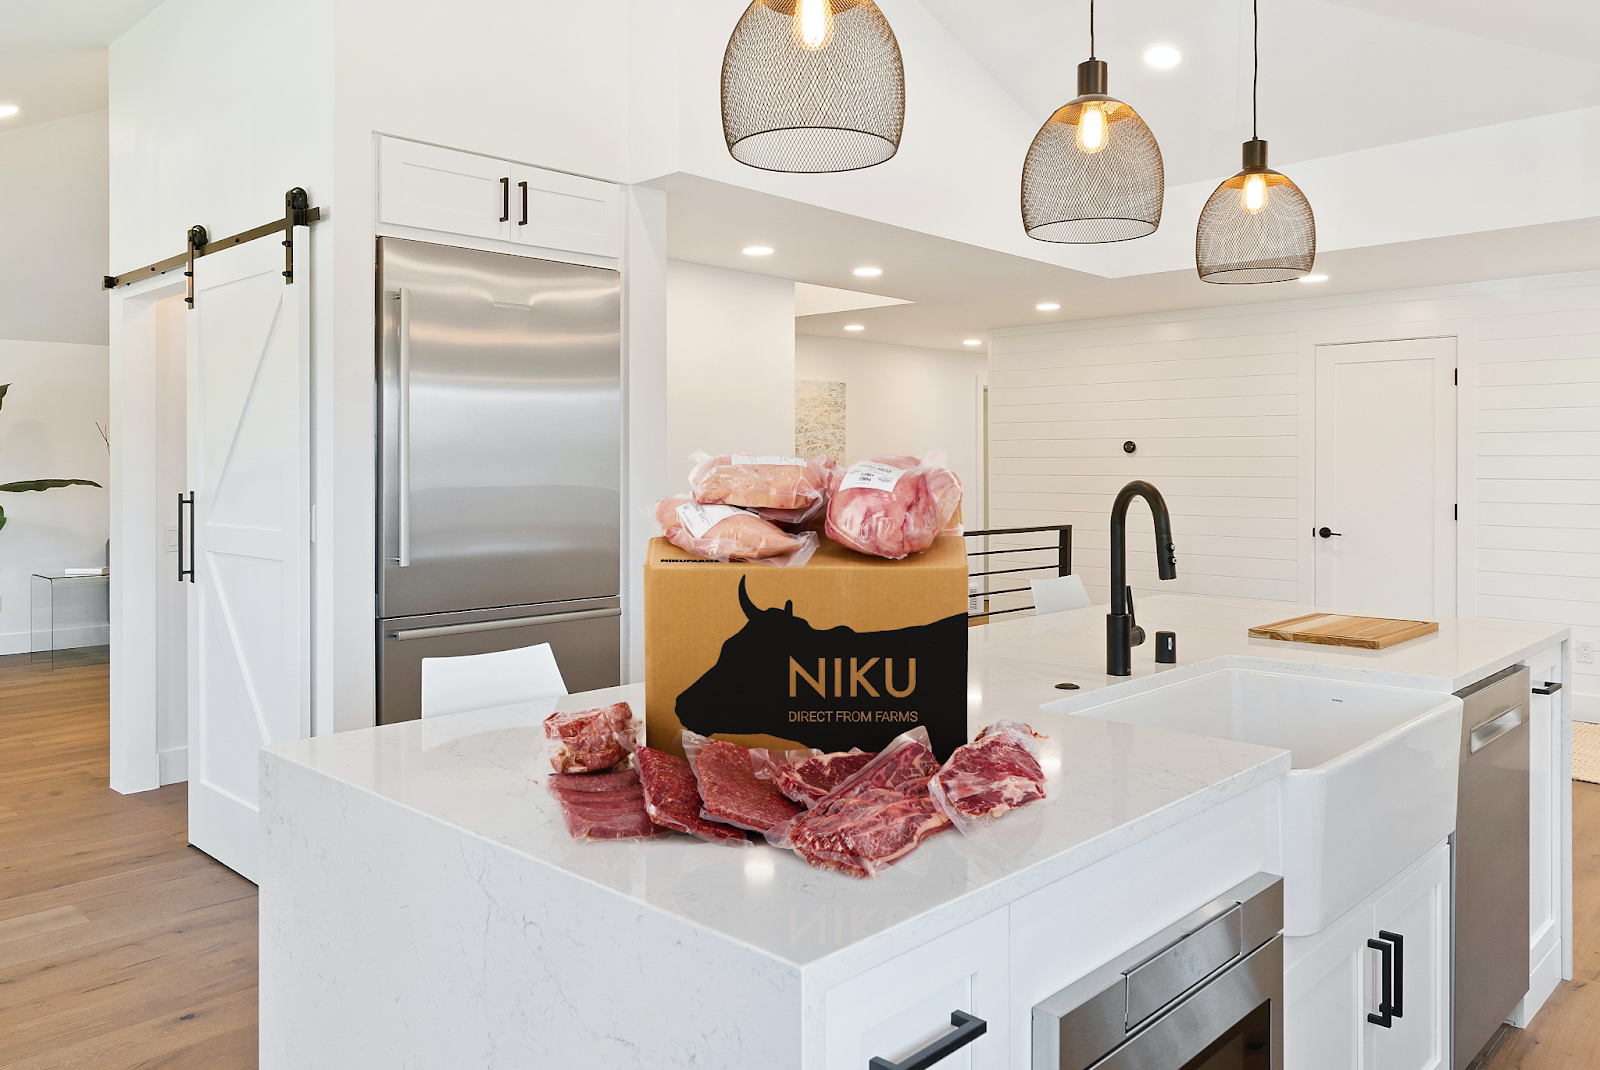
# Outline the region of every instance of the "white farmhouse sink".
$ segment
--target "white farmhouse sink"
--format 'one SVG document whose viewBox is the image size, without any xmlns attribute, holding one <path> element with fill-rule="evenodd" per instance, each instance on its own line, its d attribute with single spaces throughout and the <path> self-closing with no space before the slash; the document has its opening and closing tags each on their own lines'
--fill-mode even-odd
<svg viewBox="0 0 1600 1070">
<path fill-rule="evenodd" d="M 1462 701 L 1450 695 L 1288 673 L 1202 666 L 1170 672 L 1173 680 L 1118 697 L 1115 689 L 1076 696 L 1047 705 L 1045 709 L 1280 748 L 1291 751 L 1292 768 L 1282 783 L 1282 827 L 1286 936 L 1305 936 L 1319 931 L 1455 829 Z"/>
</svg>

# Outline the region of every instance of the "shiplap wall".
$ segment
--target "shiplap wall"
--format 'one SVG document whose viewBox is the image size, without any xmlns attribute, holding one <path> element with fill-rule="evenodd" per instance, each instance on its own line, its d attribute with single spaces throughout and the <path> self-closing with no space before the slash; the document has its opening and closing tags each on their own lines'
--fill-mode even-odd
<svg viewBox="0 0 1600 1070">
<path fill-rule="evenodd" d="M 1162 589 L 1307 602 L 1315 601 L 1313 559 L 1314 349 L 1317 344 L 1454 335 L 1460 368 L 1458 484 L 1460 499 L 1458 614 L 1570 625 L 1579 639 L 1600 640 L 1600 272 L 1425 290 L 1282 302 L 1245 309 L 1208 310 L 1000 331 L 991 338 L 989 433 L 991 526 L 1073 522 L 1076 568 L 1098 603 L 1108 596 L 1108 515 L 1115 492 L 1129 479 L 1148 479 L 1163 492 L 1172 513 L 1181 575 Z M 1130 513 L 1129 573 L 1136 590 L 1153 591 L 1157 583 L 1148 510 L 1138 501 Z M 1575 664 L 1577 689 L 1593 710 L 1600 684 L 1597 666 Z"/>
</svg>

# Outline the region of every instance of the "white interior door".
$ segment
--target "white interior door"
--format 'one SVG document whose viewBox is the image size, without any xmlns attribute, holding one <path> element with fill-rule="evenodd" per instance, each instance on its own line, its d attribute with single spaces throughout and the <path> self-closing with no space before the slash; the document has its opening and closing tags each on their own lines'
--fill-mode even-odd
<svg viewBox="0 0 1600 1070">
<path fill-rule="evenodd" d="M 283 247 L 277 240 L 262 239 L 204 257 L 195 263 L 195 305 L 188 318 L 188 467 L 195 499 L 194 582 L 189 594 L 189 842 L 250 879 L 256 878 L 258 751 L 263 745 L 307 736 L 310 724 L 309 467 L 309 259 L 306 228 L 294 228 L 297 251 L 294 285 L 285 285 Z"/>
<path fill-rule="evenodd" d="M 1456 531 L 1456 346 L 1454 338 L 1431 338 L 1316 347 L 1316 508 L 1314 534 L 1317 604 L 1328 609 L 1367 615 L 1426 619 L 1455 615 Z"/>
</svg>

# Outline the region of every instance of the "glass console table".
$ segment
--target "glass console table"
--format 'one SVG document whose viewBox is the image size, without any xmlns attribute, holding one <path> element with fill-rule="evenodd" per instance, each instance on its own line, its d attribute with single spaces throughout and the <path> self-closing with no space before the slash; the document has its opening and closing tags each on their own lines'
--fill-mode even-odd
<svg viewBox="0 0 1600 1070">
<path fill-rule="evenodd" d="M 102 663 L 109 660 L 109 575 L 70 576 L 59 574 L 33 574 L 31 582 L 31 662 L 49 662 L 52 668 L 76 665 Z"/>
</svg>

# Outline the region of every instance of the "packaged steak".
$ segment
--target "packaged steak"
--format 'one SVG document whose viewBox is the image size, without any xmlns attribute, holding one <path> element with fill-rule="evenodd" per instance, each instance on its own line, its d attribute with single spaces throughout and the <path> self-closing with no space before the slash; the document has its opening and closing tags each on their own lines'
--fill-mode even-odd
<svg viewBox="0 0 1600 1070">
<path fill-rule="evenodd" d="M 556 712 L 544 720 L 544 732 L 549 744 L 549 757 L 554 771 L 560 774 L 593 773 L 611 769 L 625 762 L 641 740 L 643 721 L 635 717 L 626 701 L 608 706 L 584 710 Z"/>
<path fill-rule="evenodd" d="M 685 729 L 681 737 L 687 760 L 694 773 L 702 802 L 701 816 L 706 819 L 765 834 L 772 827 L 786 822 L 802 811 L 801 807 L 783 796 L 770 781 L 757 778 L 749 749 L 731 742 L 709 739 Z"/>
<path fill-rule="evenodd" d="M 771 781 L 785 797 L 808 808 L 861 769 L 875 757 L 875 753 L 853 748 L 847 752 L 825 753 L 816 749 L 800 749 L 785 751 L 751 749 L 751 757 L 757 778 Z"/>
<path fill-rule="evenodd" d="M 797 527 L 823 510 L 836 464 L 831 457 L 802 458 L 745 454 L 723 454 L 715 457 L 698 451 L 690 458 L 694 465 L 689 477 L 694 500 L 702 504 L 719 504 L 747 509 L 772 522 Z"/>
<path fill-rule="evenodd" d="M 670 834 L 672 830 L 654 823 L 647 813 L 642 785 L 636 770 L 615 772 L 556 774 L 548 778 L 547 788 L 560 804 L 567 832 L 575 840 L 603 840 L 648 839 Z"/>
<path fill-rule="evenodd" d="M 1045 776 L 1039 757 L 1038 740 L 1043 739 L 1028 725 L 1010 721 L 998 721 L 980 733 L 977 739 L 956 749 L 928 784 L 932 803 L 965 834 L 982 828 L 1009 812 L 1045 797 Z"/>
<path fill-rule="evenodd" d="M 668 540 L 681 549 L 713 560 L 757 562 L 778 567 L 800 567 L 815 553 L 819 541 L 816 532 L 788 533 L 752 512 L 726 505 L 703 505 L 688 498 L 678 497 L 660 500 L 656 508 L 656 518 Z"/>
<path fill-rule="evenodd" d="M 775 846 L 794 849 L 815 866 L 830 861 L 846 871 L 863 870 L 855 875 L 872 875 L 866 861 L 886 865 L 907 853 L 897 848 L 885 862 L 887 844 L 898 836 L 883 836 L 885 825 L 881 820 L 867 821 L 871 810 L 913 798 L 927 798 L 927 782 L 939 770 L 938 760 L 930 748 L 926 729 L 920 726 L 895 738 L 887 747 L 797 817 L 768 829 L 764 836 Z M 914 843 L 948 825 L 948 819 L 911 820 L 915 815 L 903 807 L 887 818 L 905 833 L 916 832 Z M 869 835 L 876 850 L 863 849 L 852 855 L 851 836 L 864 841 Z M 855 859 L 848 866 L 843 862 L 848 856 Z"/>
<path fill-rule="evenodd" d="M 654 823 L 684 832 L 710 842 L 749 847 L 750 842 L 745 831 L 719 821 L 708 820 L 702 816 L 703 805 L 694 772 L 685 760 L 669 753 L 642 745 L 635 753 L 646 812 Z"/>
<path fill-rule="evenodd" d="M 953 519 L 961 500 L 961 485 L 956 475 L 943 465 L 944 453 L 935 450 L 920 461 L 910 456 L 886 456 L 859 462 L 836 474 L 827 513 L 826 532 L 829 538 L 859 552 L 889 559 L 899 559 L 927 549 Z"/>
</svg>

